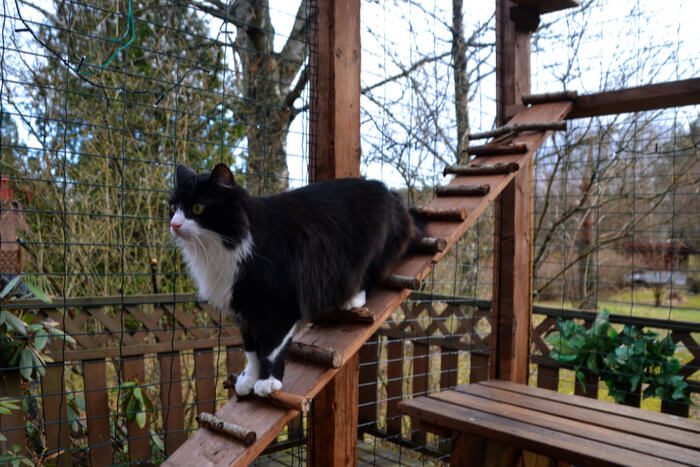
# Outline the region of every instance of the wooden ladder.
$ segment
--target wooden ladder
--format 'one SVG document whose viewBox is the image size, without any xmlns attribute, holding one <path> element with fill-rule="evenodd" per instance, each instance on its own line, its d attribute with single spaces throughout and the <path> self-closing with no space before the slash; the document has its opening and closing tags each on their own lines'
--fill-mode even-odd
<svg viewBox="0 0 700 467">
<path fill-rule="evenodd" d="M 455 174 L 449 184 L 436 190 L 436 196 L 424 210 L 429 220 L 426 229 L 427 236 L 440 240 L 441 252 L 412 254 L 403 260 L 393 273 L 422 281 L 429 273 L 435 263 L 439 261 L 505 188 L 520 168 L 531 170 L 532 155 L 546 140 L 550 132 L 541 130 L 518 133 L 506 137 L 490 144 L 506 148 L 500 153 L 491 154 L 488 149 L 464 166 L 448 168 L 445 172 Z M 164 464 L 170 466 L 193 465 L 249 465 L 300 412 L 282 408 L 255 398 L 238 401 L 234 398 L 217 411 L 216 416 L 226 421 L 238 424 L 256 433 L 256 440 L 249 445 L 202 427 L 174 452 Z M 366 306 L 374 316 L 374 320 L 364 323 L 339 323 L 333 326 L 310 325 L 300 330 L 294 338 L 295 342 L 334 350 L 339 354 L 341 365 L 351 360 L 362 346 L 409 295 L 410 289 L 396 289 L 379 286 L 368 297 Z M 283 386 L 283 392 L 313 399 L 339 370 L 305 360 L 291 358 L 287 361 Z M 536 104 L 522 110 L 509 121 L 508 125 L 562 122 L 572 109 L 573 103 L 569 101 Z"/>
</svg>

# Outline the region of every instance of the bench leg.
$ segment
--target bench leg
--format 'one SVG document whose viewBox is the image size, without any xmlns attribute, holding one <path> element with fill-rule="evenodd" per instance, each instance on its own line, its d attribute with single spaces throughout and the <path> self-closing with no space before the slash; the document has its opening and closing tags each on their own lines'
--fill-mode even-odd
<svg viewBox="0 0 700 467">
<path fill-rule="evenodd" d="M 493 441 L 488 441 L 482 438 L 462 433 L 456 433 L 452 435 L 452 444 L 450 461 L 450 465 L 454 467 L 474 466 L 475 467 L 517 467 L 521 465 L 521 451 L 515 447 Z"/>
</svg>

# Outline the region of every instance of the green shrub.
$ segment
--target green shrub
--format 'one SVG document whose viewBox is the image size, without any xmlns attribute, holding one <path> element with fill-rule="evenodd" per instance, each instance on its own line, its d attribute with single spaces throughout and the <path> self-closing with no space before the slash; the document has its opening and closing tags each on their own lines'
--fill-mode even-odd
<svg viewBox="0 0 700 467">
<path fill-rule="evenodd" d="M 657 397 L 668 401 L 690 403 L 686 390 L 688 386 L 683 377 L 678 374 L 681 368 L 679 361 L 673 357 L 676 347 L 669 334 L 663 338 L 653 331 L 641 331 L 635 326 L 625 325 L 622 332 L 618 332 L 609 322 L 609 311 L 605 309 L 597 315 L 591 328 L 577 324 L 572 320 L 558 320 L 558 330 L 544 339 L 551 347 L 550 358 L 573 365 L 578 380 L 583 384 L 584 378 L 584 369 L 605 381 L 611 396 L 618 402 L 622 402 L 630 394 L 636 393 L 644 386 L 643 397 Z"/>
</svg>

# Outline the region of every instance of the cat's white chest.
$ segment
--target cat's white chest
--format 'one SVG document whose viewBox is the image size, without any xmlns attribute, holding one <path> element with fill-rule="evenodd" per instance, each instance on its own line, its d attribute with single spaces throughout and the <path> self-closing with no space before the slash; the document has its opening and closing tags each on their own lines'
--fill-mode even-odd
<svg viewBox="0 0 700 467">
<path fill-rule="evenodd" d="M 226 248 L 221 240 L 217 238 L 205 238 L 200 241 L 190 241 L 181 243 L 184 258 L 191 274 L 197 286 L 200 298 L 209 302 L 223 311 L 233 313 L 231 304 L 233 287 L 241 264 L 252 252 L 253 243 L 251 235 L 249 234 L 235 249 Z"/>
</svg>

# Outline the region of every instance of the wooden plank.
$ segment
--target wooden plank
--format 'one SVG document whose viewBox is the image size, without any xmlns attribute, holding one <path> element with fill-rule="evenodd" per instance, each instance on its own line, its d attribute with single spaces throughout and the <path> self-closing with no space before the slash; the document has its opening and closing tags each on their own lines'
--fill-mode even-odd
<svg viewBox="0 0 700 467">
<path fill-rule="evenodd" d="M 358 449 L 357 445 L 358 437 L 357 427 L 359 394 L 358 390 L 359 356 L 355 356 L 342 367 L 336 375 L 315 398 L 312 416 L 312 425 L 316 431 L 309 438 L 309 457 L 310 465 L 318 467 L 327 467 L 356 466 L 358 462 Z"/>
<path fill-rule="evenodd" d="M 173 352 L 169 353 L 163 353 L 158 355 L 160 370 L 160 396 L 163 424 L 165 430 L 164 439 L 164 443 L 167 455 L 171 455 L 186 439 L 186 433 L 184 429 L 184 412 L 182 388 L 181 358 L 179 352 Z"/>
<path fill-rule="evenodd" d="M 412 397 L 418 397 L 427 394 L 429 387 L 429 346 L 427 343 L 414 341 L 413 344 L 412 369 L 413 373 L 412 382 Z M 425 445 L 426 441 L 425 434 L 412 425 L 412 429 L 411 438 L 413 442 L 419 445 Z"/>
<path fill-rule="evenodd" d="M 490 375 L 490 355 L 474 352 L 473 352 L 470 355 L 470 384 L 489 379 Z"/>
<path fill-rule="evenodd" d="M 684 80 L 662 83 L 578 96 L 573 109 L 567 117 L 569 119 L 652 110 L 683 106 L 700 104 L 700 78 L 692 78 Z"/>
<path fill-rule="evenodd" d="M 482 466 L 484 461 L 486 452 L 486 440 L 466 433 L 454 433 L 451 437 L 451 442 L 450 465 L 455 467 L 470 466 Z"/>
<path fill-rule="evenodd" d="M 113 465 L 112 454 L 109 401 L 108 397 L 109 391 L 106 378 L 106 363 L 104 359 L 84 361 L 82 363 L 84 386 L 86 419 L 89 450 L 90 465 L 96 467 Z"/>
<path fill-rule="evenodd" d="M 642 420 L 631 420 L 626 417 L 598 411 L 594 409 L 585 408 L 514 392 L 482 384 L 462 386 L 457 388 L 456 392 L 477 396 L 489 400 L 558 416 L 565 418 L 622 432 L 639 435 L 647 438 L 690 448 L 699 449 L 697 434 L 680 429 L 670 428 L 659 429 L 659 425 Z"/>
<path fill-rule="evenodd" d="M 441 348 L 441 358 L 440 381 L 440 388 L 443 389 L 451 388 L 456 386 L 458 379 L 458 353 L 457 351 L 445 348 Z"/>
<path fill-rule="evenodd" d="M 585 370 L 582 371 L 584 375 L 583 379 L 583 383 L 574 375 L 574 394 L 578 396 L 582 396 L 590 398 L 597 399 L 598 397 L 598 377 L 595 375 Z"/>
<path fill-rule="evenodd" d="M 573 395 L 560 393 L 552 391 L 499 380 L 490 380 L 479 383 L 480 384 L 503 389 L 513 392 L 529 395 L 551 401 L 561 402 L 574 406 L 593 409 L 603 413 L 609 413 L 624 416 L 634 420 L 644 420 L 658 425 L 664 430 L 668 427 L 681 429 L 700 434 L 700 423 L 694 420 L 685 419 L 676 416 L 643 410 L 631 407 Z"/>
<path fill-rule="evenodd" d="M 58 466 L 72 466 L 71 453 L 70 428 L 67 416 L 67 394 L 65 393 L 64 376 L 65 369 L 63 364 L 50 364 L 45 368 L 46 372 L 41 379 L 43 407 L 47 450 L 48 454 L 59 453 L 54 459 Z"/>
<path fill-rule="evenodd" d="M 378 375 L 377 371 L 378 349 L 378 337 L 376 333 L 363 345 L 359 351 L 359 409 L 358 422 L 360 430 L 372 431 L 376 428 L 377 410 L 377 381 Z"/>
<path fill-rule="evenodd" d="M 537 387 L 557 391 L 559 382 L 559 367 L 551 366 L 543 364 L 539 364 L 537 367 Z"/>
<path fill-rule="evenodd" d="M 587 421 L 580 421 L 562 416 L 556 411 L 541 411 L 523 407 L 458 391 L 446 391 L 429 396 L 431 397 L 458 406 L 476 410 L 528 424 L 532 426 L 537 426 L 595 441 L 600 440 L 606 444 L 642 453 L 652 453 L 661 458 L 684 464 L 690 464 L 699 458 L 700 451 L 677 446 L 621 431 L 591 424 Z"/>
<path fill-rule="evenodd" d="M 398 404 L 403 396 L 402 388 L 403 384 L 404 342 L 397 340 L 391 340 L 387 345 L 387 384 L 386 417 L 387 433 L 390 435 L 400 435 L 402 431 L 401 421 L 402 417 L 398 409 Z"/>
<path fill-rule="evenodd" d="M 214 348 L 197 350 L 194 353 L 194 369 L 196 396 L 197 414 L 203 412 L 214 413 L 216 409 L 216 391 L 215 384 L 216 372 L 214 366 Z"/>
<path fill-rule="evenodd" d="M 603 442 L 587 439 L 492 414 L 455 405 L 429 397 L 401 401 L 400 407 L 405 413 L 420 420 L 424 419 L 446 428 L 505 443 L 518 448 L 545 454 L 555 458 L 574 463 L 592 464 L 604 466 L 629 465 L 677 466 L 682 465 L 668 460 L 607 444 Z"/>
<path fill-rule="evenodd" d="M 227 347 L 226 352 L 226 363 L 227 371 L 229 375 L 239 373 L 243 371 L 245 367 L 245 357 L 243 351 L 240 347 Z M 233 398 L 235 395 L 235 388 L 231 387 L 228 391 L 229 398 Z"/>
<path fill-rule="evenodd" d="M 71 361 L 90 360 L 102 358 L 111 358 L 128 357 L 158 353 L 174 350 L 179 351 L 183 350 L 198 349 L 214 347 L 218 345 L 227 346 L 234 346 L 243 344 L 239 333 L 233 336 L 222 336 L 221 339 L 216 338 L 197 340 L 176 340 L 173 342 L 164 342 L 148 344 L 144 344 L 126 345 L 122 347 L 100 347 L 84 350 L 67 350 L 63 353 L 57 352 L 52 352 L 48 353 L 56 362 L 61 361 L 65 358 L 65 361 Z"/>
<path fill-rule="evenodd" d="M 143 428 L 140 428 L 135 420 L 127 423 L 128 441 L 129 459 L 131 463 L 137 463 L 151 458 L 150 445 L 150 416 L 146 418 L 146 423 Z M 136 381 L 140 385 L 144 384 L 145 380 L 145 372 L 143 356 L 132 357 L 124 358 L 122 362 L 122 382 Z M 126 408 L 120 401 L 119 411 L 118 416 L 125 416 Z"/>
</svg>

